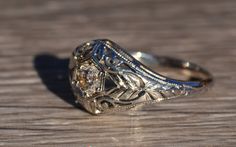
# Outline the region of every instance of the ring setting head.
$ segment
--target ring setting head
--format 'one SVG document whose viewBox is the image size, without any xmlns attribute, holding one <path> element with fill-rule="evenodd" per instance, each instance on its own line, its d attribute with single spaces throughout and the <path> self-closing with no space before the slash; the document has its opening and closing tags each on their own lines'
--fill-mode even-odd
<svg viewBox="0 0 236 147">
<path fill-rule="evenodd" d="M 107 40 L 94 40 L 96 41 L 89 42 L 77 47 L 73 53 L 70 63 L 69 70 L 70 68 L 70 78 L 73 91 L 76 97 L 78 102 L 84 106 L 86 110 L 93 114 L 105 113 L 113 110 L 114 109 L 119 109 L 119 104 L 128 105 L 132 104 L 128 101 L 126 102 L 122 102 L 116 97 L 121 94 L 119 94 L 120 88 L 125 87 L 126 82 L 120 78 L 123 78 L 117 75 L 122 71 L 119 71 L 118 66 L 123 59 L 117 54 L 121 49 L 116 44 L 111 41 Z M 115 94 L 117 90 L 118 94 Z M 112 91 L 114 92 L 112 96 Z"/>
</svg>

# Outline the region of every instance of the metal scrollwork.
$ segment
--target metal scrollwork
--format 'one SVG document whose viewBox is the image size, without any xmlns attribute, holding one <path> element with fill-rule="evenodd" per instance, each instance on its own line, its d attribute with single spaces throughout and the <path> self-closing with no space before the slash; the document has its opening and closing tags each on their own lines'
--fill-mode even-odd
<svg viewBox="0 0 236 147">
<path fill-rule="evenodd" d="M 181 95 L 185 95 L 193 89 L 193 87 L 180 83 L 172 82 L 168 79 L 157 74 L 148 69 L 134 58 L 123 50 L 123 49 L 113 42 L 108 40 L 96 40 L 79 46 L 74 52 L 70 65 L 71 76 L 70 77 L 73 89 L 80 103 L 91 113 L 95 114 L 129 109 L 141 104 L 157 102 L 162 100 L 176 97 Z"/>
</svg>

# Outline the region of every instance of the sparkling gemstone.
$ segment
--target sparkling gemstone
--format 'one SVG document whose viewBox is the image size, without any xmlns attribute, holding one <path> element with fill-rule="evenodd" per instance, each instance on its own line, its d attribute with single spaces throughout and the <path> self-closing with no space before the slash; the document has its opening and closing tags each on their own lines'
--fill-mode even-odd
<svg viewBox="0 0 236 147">
<path fill-rule="evenodd" d="M 92 64 L 83 64 L 85 65 L 81 65 L 79 69 L 77 71 L 76 75 L 78 83 L 78 87 L 84 92 L 85 92 L 85 96 L 88 97 L 92 96 L 97 90 L 100 86 L 101 85 L 101 81 L 99 77 L 99 70 Z"/>
</svg>

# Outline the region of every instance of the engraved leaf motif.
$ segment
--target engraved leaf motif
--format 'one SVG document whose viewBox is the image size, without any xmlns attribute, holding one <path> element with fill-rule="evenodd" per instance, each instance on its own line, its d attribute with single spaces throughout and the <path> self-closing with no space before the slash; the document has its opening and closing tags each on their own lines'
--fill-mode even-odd
<svg viewBox="0 0 236 147">
<path fill-rule="evenodd" d="M 129 73 L 125 73 L 123 76 L 126 81 L 126 83 L 128 84 L 128 88 L 129 86 L 132 90 L 139 89 L 143 88 L 145 85 L 142 79 L 136 75 L 132 73 L 128 72 Z"/>
<path fill-rule="evenodd" d="M 145 84 L 143 80 L 138 76 L 133 73 L 129 72 L 124 72 L 126 73 L 118 74 L 111 74 L 109 75 L 113 77 L 110 78 L 117 81 L 115 82 L 117 86 L 111 90 L 109 91 L 109 95 L 114 98 L 120 101 L 124 101 L 128 102 L 132 101 L 137 100 L 145 94 L 145 93 L 143 90 L 145 86 Z"/>
</svg>

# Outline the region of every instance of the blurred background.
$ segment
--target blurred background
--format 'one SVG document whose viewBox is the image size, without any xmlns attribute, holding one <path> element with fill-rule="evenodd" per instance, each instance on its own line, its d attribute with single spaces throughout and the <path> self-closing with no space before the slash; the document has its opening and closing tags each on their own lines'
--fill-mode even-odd
<svg viewBox="0 0 236 147">
<path fill-rule="evenodd" d="M 12 0 L 4 1 L 0 1 L 1 35 L 1 43 L 5 45 L 1 47 L 1 55 L 18 55 L 33 54 L 45 51 L 54 53 L 65 53 L 68 55 L 73 48 L 82 42 L 99 38 L 108 38 L 117 42 L 124 46 L 134 49 L 145 50 L 157 53 L 185 54 L 187 52 L 194 52 L 194 56 L 210 56 L 213 54 L 228 54 L 221 49 L 231 48 L 235 42 L 235 9 L 236 5 L 233 0 L 228 0 L 224 1 L 218 0 L 202 0 L 198 1 L 190 0 L 121 0 L 117 1 L 103 0 L 99 1 L 73 0 L 65 1 L 61 0 L 57 1 L 49 0 L 20 0 Z M 227 52 L 233 52 L 233 48 Z"/>
<path fill-rule="evenodd" d="M 101 0 L 94 1 L 82 0 L 0 0 L 0 116 L 0 145 L 32 145 L 71 144 L 85 146 L 145 146 L 166 145 L 186 146 L 197 145 L 234 145 L 236 138 L 236 119 L 236 94 L 235 90 L 236 72 L 236 1 L 232 0 Z M 201 65 L 213 73 L 215 80 L 215 85 L 211 91 L 195 99 L 177 99 L 173 102 L 147 107 L 142 111 L 133 112 L 129 114 L 110 115 L 97 118 L 91 116 L 82 110 L 73 107 L 74 101 L 67 78 L 67 63 L 72 51 L 75 47 L 84 42 L 101 38 L 108 38 L 129 49 L 143 51 L 158 55 L 166 55 L 192 61 Z"/>
</svg>

